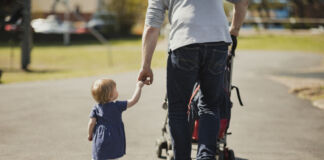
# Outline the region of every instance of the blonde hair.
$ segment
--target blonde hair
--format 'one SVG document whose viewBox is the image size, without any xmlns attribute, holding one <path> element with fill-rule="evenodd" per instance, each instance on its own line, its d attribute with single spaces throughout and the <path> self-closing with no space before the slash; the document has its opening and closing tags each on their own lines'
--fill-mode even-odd
<svg viewBox="0 0 324 160">
<path fill-rule="evenodd" d="M 109 102 L 113 100 L 113 93 L 116 86 L 116 82 L 111 79 L 98 79 L 93 83 L 91 91 L 92 95 L 96 102 L 97 102 L 100 104 L 108 103 Z"/>
</svg>

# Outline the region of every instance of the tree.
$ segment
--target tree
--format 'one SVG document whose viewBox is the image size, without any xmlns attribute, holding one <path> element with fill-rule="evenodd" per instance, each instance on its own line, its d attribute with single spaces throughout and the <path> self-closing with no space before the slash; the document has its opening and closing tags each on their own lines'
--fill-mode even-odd
<svg viewBox="0 0 324 160">
<path fill-rule="evenodd" d="M 132 28 L 137 22 L 139 19 L 143 19 L 144 18 L 147 5 L 147 1 L 139 0 L 111 0 L 108 4 L 108 10 L 112 12 L 116 15 L 116 19 L 117 19 L 119 33 L 124 34 L 129 34 Z"/>
<path fill-rule="evenodd" d="M 322 11 L 324 7 L 324 0 L 290 0 L 290 4 L 292 7 L 292 15 L 296 17 L 303 18 L 324 18 L 324 12 Z"/>
</svg>

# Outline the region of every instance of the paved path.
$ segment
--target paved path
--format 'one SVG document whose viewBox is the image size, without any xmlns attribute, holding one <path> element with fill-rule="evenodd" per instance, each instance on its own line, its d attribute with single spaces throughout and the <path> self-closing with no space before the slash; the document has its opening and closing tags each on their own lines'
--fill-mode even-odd
<svg viewBox="0 0 324 160">
<path fill-rule="evenodd" d="M 230 127 L 233 135 L 229 137 L 229 146 L 234 149 L 236 154 L 240 159 L 259 160 L 324 160 L 324 111 L 312 106 L 310 102 L 299 99 L 288 93 L 286 87 L 269 79 L 268 75 L 280 75 L 288 73 L 294 73 L 294 71 L 319 64 L 323 57 L 319 55 L 295 53 L 282 53 L 258 51 L 241 51 L 237 57 L 235 63 L 234 83 L 240 87 L 245 107 L 238 107 L 236 98 L 234 98 L 233 119 Z M 87 125 L 89 112 L 94 103 L 90 95 L 90 87 L 92 82 L 99 77 L 84 78 L 3 85 L 0 86 L 0 159 L 49 160 L 90 160 L 91 146 L 87 139 Z M 123 116 L 126 128 L 127 144 L 127 154 L 122 160 L 147 160 L 156 159 L 154 155 L 154 143 L 156 138 L 160 136 L 160 130 L 166 113 L 161 107 L 165 92 L 165 71 L 158 68 L 155 72 L 155 81 L 153 86 L 145 87 L 143 95 L 138 105 L 125 112 Z M 117 82 L 121 100 L 130 97 L 134 89 L 137 72 L 131 72 L 108 76 L 99 76 L 114 78 Z"/>
</svg>

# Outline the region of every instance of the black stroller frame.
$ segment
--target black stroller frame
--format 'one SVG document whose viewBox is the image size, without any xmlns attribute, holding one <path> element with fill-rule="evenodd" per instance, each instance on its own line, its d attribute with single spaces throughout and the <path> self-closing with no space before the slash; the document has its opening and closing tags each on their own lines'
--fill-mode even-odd
<svg viewBox="0 0 324 160">
<path fill-rule="evenodd" d="M 237 38 L 234 36 L 231 37 L 233 42 L 229 51 L 227 60 L 225 76 L 225 83 L 226 88 L 225 89 L 230 98 L 231 96 L 231 91 L 235 88 L 240 105 L 243 106 L 238 87 L 232 85 L 233 64 L 235 55 L 235 51 L 237 46 Z M 233 134 L 230 132 L 228 132 L 230 121 L 230 116 L 232 105 L 231 101 L 226 109 L 228 122 L 227 121 L 226 127 L 224 133 L 222 137 L 218 139 L 217 144 L 217 150 L 216 155 L 217 153 L 218 160 L 235 160 L 234 150 L 227 148 L 227 136 Z M 162 151 L 165 150 L 166 158 L 168 160 L 173 160 L 173 156 L 172 143 L 169 129 L 168 124 L 168 116 L 166 116 L 162 129 L 162 136 L 156 140 L 156 153 L 157 157 L 162 158 Z M 197 102 L 199 98 L 199 84 L 197 83 L 194 87 L 193 93 L 188 106 L 189 109 L 188 114 L 188 121 L 191 129 L 193 135 L 195 122 L 199 119 L 198 114 Z M 162 108 L 166 110 L 168 109 L 168 100 L 166 94 Z M 192 143 L 196 143 L 197 141 L 196 139 L 192 139 Z"/>
</svg>

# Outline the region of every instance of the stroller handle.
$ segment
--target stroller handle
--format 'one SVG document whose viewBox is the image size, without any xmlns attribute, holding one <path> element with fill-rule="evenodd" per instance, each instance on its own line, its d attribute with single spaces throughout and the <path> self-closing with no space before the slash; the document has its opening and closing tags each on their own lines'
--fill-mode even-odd
<svg viewBox="0 0 324 160">
<path fill-rule="evenodd" d="M 233 35 L 231 35 L 232 43 L 231 47 L 230 52 L 232 55 L 233 56 L 235 56 L 235 52 L 237 45 L 237 37 Z"/>
</svg>

